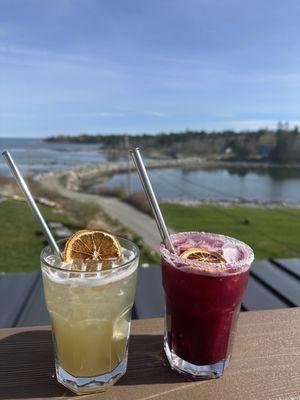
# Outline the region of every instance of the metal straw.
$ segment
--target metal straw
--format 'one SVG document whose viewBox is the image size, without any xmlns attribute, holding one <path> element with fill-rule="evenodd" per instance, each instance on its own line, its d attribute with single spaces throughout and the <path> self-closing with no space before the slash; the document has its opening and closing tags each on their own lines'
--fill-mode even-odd
<svg viewBox="0 0 300 400">
<path fill-rule="evenodd" d="M 8 151 L 4 151 L 2 154 L 8 166 L 16 181 L 26 200 L 43 232 L 53 252 L 62 258 L 59 248 L 52 235 L 43 217 L 40 212 L 32 195 L 31 194 L 27 185 L 19 171 L 13 159 Z"/>
<path fill-rule="evenodd" d="M 166 245 L 169 251 L 175 254 L 175 249 L 172 242 L 168 231 L 163 217 L 156 197 L 154 192 L 150 181 L 144 164 L 138 147 L 130 151 L 132 157 L 137 170 L 147 198 L 153 212 L 157 226 L 163 241 Z"/>
</svg>

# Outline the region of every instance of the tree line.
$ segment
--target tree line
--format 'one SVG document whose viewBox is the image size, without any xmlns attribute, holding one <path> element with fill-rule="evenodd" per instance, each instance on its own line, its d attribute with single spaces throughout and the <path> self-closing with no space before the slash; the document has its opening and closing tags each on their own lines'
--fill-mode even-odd
<svg viewBox="0 0 300 400">
<path fill-rule="evenodd" d="M 235 161 L 266 161 L 279 164 L 296 163 L 300 163 L 300 132 L 297 126 L 290 130 L 288 123 L 278 123 L 277 129 L 259 129 L 255 131 L 242 131 L 238 133 L 230 130 L 206 132 L 206 131 L 187 130 L 182 132 L 159 133 L 155 135 L 149 134 L 131 135 L 125 134 L 99 134 L 95 135 L 83 134 L 74 136 L 62 135 L 47 138 L 46 141 L 52 142 L 89 143 L 98 144 L 103 150 L 117 151 L 123 151 L 128 147 L 141 147 L 148 155 L 155 156 L 163 156 L 175 158 L 194 156 Z"/>
</svg>

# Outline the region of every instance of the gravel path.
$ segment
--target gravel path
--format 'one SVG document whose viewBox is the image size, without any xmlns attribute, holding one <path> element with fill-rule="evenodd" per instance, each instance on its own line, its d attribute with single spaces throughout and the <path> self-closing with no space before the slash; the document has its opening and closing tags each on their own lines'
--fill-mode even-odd
<svg viewBox="0 0 300 400">
<path fill-rule="evenodd" d="M 69 190 L 63 187 L 55 176 L 48 175 L 44 175 L 40 183 L 47 187 L 49 189 L 56 191 L 65 197 L 83 202 L 89 203 L 93 202 L 100 206 L 111 218 L 116 219 L 125 226 L 143 238 L 144 242 L 153 250 L 158 251 L 160 240 L 160 236 L 154 219 L 138 210 L 134 207 L 128 204 L 123 202 L 116 198 L 83 193 Z M 172 233 L 173 232 L 170 228 L 168 232 Z"/>
</svg>

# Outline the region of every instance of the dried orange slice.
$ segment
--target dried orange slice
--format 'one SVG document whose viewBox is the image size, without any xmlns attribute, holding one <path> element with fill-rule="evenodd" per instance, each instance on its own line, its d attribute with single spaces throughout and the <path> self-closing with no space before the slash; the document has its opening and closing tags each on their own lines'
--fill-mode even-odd
<svg viewBox="0 0 300 400">
<path fill-rule="evenodd" d="M 190 248 L 186 250 L 180 255 L 181 258 L 203 262 L 212 263 L 226 263 L 226 261 L 222 255 L 220 253 L 212 251 L 208 249 L 204 248 Z"/>
<path fill-rule="evenodd" d="M 109 233 L 98 230 L 80 230 L 73 234 L 68 240 L 65 245 L 64 252 L 64 261 L 69 262 L 73 260 L 92 261 L 101 261 L 109 259 L 113 259 L 121 257 L 122 253 L 121 247 L 116 237 Z"/>
</svg>

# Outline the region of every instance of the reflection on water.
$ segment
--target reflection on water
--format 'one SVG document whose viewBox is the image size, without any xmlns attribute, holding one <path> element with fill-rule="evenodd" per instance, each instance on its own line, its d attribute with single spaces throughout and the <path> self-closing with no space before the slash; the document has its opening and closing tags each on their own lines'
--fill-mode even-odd
<svg viewBox="0 0 300 400">
<path fill-rule="evenodd" d="M 217 168 L 187 169 L 174 169 L 174 168 L 151 170 L 150 176 L 159 198 L 174 199 L 235 200 L 285 201 L 300 202 L 300 168 L 271 167 L 265 168 L 254 167 L 256 168 L 226 166 Z M 98 144 L 46 143 L 39 139 L 10 139 L 0 138 L 0 150 L 7 149 L 11 151 L 23 174 L 33 174 L 43 171 L 51 171 L 82 166 L 90 164 L 105 163 L 127 159 L 128 155 L 125 151 L 120 153 L 103 151 Z M 121 186 L 128 187 L 128 178 L 126 174 L 117 174 L 108 179 L 104 185 L 110 187 Z M 141 191 L 141 184 L 136 174 L 130 173 L 130 185 L 131 191 Z M 10 171 L 0 156 L 0 174 L 10 175 Z M 95 187 L 100 186 L 95 183 Z"/>
<path fill-rule="evenodd" d="M 250 173 L 254 173 L 254 174 L 263 176 L 263 175 L 271 177 L 274 180 L 296 179 L 300 179 L 300 169 L 291 167 L 274 167 L 260 168 L 258 167 L 249 169 L 245 167 L 230 167 L 226 168 L 229 173 L 233 175 L 237 174 L 238 175 L 244 177 Z"/>
<path fill-rule="evenodd" d="M 254 167 L 248 168 L 250 167 L 232 166 L 225 166 L 220 167 L 210 166 L 205 166 L 200 169 L 206 171 L 221 171 L 225 169 L 230 174 L 239 176 L 244 177 L 252 173 L 259 175 L 265 175 L 270 177 L 275 180 L 281 180 L 293 178 L 300 179 L 300 168 L 290 167 Z M 193 168 L 185 168 L 181 170 L 183 174 L 193 172 L 198 172 L 198 167 L 197 169 Z"/>
<path fill-rule="evenodd" d="M 149 171 L 150 178 L 157 194 L 160 199 L 190 199 L 195 200 L 199 199 L 210 200 L 243 200 L 248 201 L 255 200 L 268 202 L 273 201 L 279 201 L 300 202 L 300 169 L 286 168 L 237 168 L 231 167 L 229 168 L 206 168 L 199 170 L 166 168 Z M 121 186 L 127 187 L 128 181 L 127 174 L 117 174 L 110 178 L 103 184 L 95 184 L 94 189 L 100 186 L 114 187 Z M 137 174 L 131 172 L 130 177 L 130 186 L 132 191 L 141 191 L 141 186 Z"/>
</svg>

